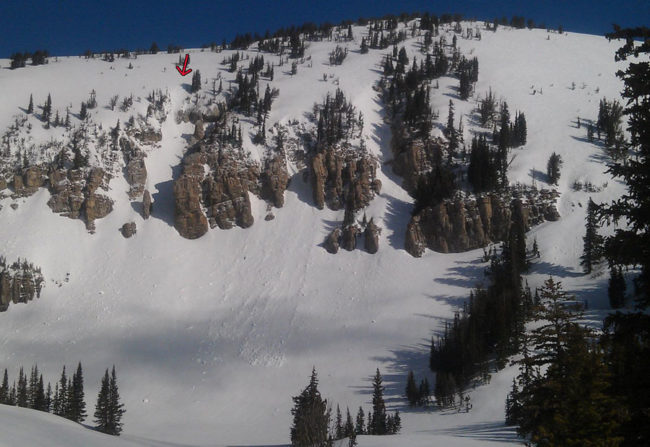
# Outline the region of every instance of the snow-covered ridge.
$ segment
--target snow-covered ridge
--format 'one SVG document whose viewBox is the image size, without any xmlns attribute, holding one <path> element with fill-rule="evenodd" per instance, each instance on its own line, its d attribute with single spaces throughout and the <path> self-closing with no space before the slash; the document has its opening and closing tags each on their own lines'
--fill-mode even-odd
<svg viewBox="0 0 650 447">
<path fill-rule="evenodd" d="M 179 55 L 143 55 L 134 60 L 104 61 L 72 57 L 18 70 L 0 70 L 0 132 L 6 132 L 32 96 L 37 107 L 51 94 L 53 107 L 63 116 L 67 105 L 74 115 L 93 89 L 99 106 L 89 111 L 92 121 L 105 132 L 140 115 L 163 135 L 158 147 L 145 147 L 147 176 L 144 187 L 152 193 L 156 216 L 145 221 L 128 193 L 131 187 L 118 168 L 104 193 L 114 201 L 112 213 L 96 221 L 96 234 L 89 234 L 81 221 L 62 218 L 47 207 L 51 193 L 42 188 L 28 198 L 0 199 L 0 238 L 6 259 L 26 258 L 42 268 L 47 284 L 40 299 L 27 305 L 14 305 L 0 317 L 0 365 L 14 371 L 37 362 L 51 381 L 62 363 L 84 362 L 87 377 L 100 377 L 104 365 L 115 363 L 121 373 L 121 393 L 126 403 L 125 435 L 149 438 L 184 444 L 279 444 L 288 442 L 291 399 L 304 385 L 313 364 L 318 369 L 323 396 L 350 408 L 369 407 L 369 377 L 378 366 L 384 375 L 391 409 L 405 406 L 401 397 L 409 368 L 421 378 L 427 371 L 428 341 L 483 277 L 482 250 L 450 255 L 428 251 L 418 260 L 402 250 L 412 201 L 391 169 L 390 133 L 375 86 L 385 51 L 357 52 L 366 28 L 354 27 L 354 42 L 310 42 L 305 61 L 292 76 L 289 64 L 277 69 L 271 86 L 280 90 L 267 120 L 267 129 L 307 122 L 304 115 L 339 87 L 364 116 L 364 139 L 368 152 L 378 158 L 381 191 L 365 211 L 382 230 L 376 255 L 357 250 L 332 256 L 320 246 L 332 227 L 343 220 L 344 210 L 315 209 L 309 184 L 303 183 L 299 163 L 290 162 L 291 180 L 283 208 L 274 212 L 276 218 L 266 222 L 267 203 L 251 195 L 251 211 L 256 223 L 250 229 L 211 230 L 198 240 L 183 240 L 174 228 L 173 180 L 195 126 L 174 120 L 176 111 L 192 105 L 185 83 L 174 68 Z M 500 28 L 494 33 L 482 30 L 482 40 L 457 39 L 462 53 L 479 58 L 480 70 L 474 96 L 465 102 L 456 99 L 457 78 L 442 77 L 431 101 L 442 128 L 450 97 L 454 100 L 457 117 L 464 116 L 466 142 L 480 129 L 470 120 L 478 98 L 491 88 L 515 110 L 524 110 L 528 123 L 528 144 L 518 149 L 509 173 L 511 183 L 543 183 L 546 161 L 554 150 L 565 160 L 558 189 L 560 221 L 543 223 L 530 234 L 538 240 L 541 257 L 527 280 L 533 287 L 550 274 L 562 280 L 566 289 L 589 301 L 588 317 L 596 322 L 607 307 L 600 275 L 583 276 L 579 264 L 587 199 L 606 201 L 619 196 L 623 187 L 603 174 L 607 160 L 602 148 L 586 141 L 586 128 L 576 126 L 575 119 L 594 120 L 601 97 L 616 98 L 621 88 L 612 54 L 620 44 L 595 36 Z M 435 444 L 469 445 L 510 444 L 514 435 L 502 428 L 504 401 L 514 370 L 496 374 L 490 385 L 472 391 L 473 410 L 465 415 L 403 411 L 403 435 L 382 439 L 360 438 L 360 445 Z M 219 62 L 233 52 L 214 53 L 191 49 L 191 67 L 201 72 L 206 92 L 220 73 L 226 82 L 234 77 Z M 36 148 L 64 135 L 62 127 L 46 129 L 36 117 L 27 118 L 32 127 L 25 143 Z M 169 95 L 167 119 L 147 118 L 147 95 L 156 90 Z M 241 118 L 245 149 L 255 161 L 263 161 L 266 148 L 252 144 L 255 125 Z M 117 94 L 121 99 L 134 95 L 130 111 L 109 110 L 110 98 Z M 329 65 L 329 53 L 338 45 L 350 48 L 342 65 Z M 126 241 L 117 230 L 127 221 L 137 222 L 138 234 Z M 573 190 L 574 182 L 606 185 L 599 191 Z M 419 35 L 404 43 L 410 55 L 419 55 Z M 6 418 L 24 419 L 23 410 L 9 409 Z M 12 439 L 0 436 L 0 441 L 13 446 Z M 86 396 L 90 408 L 95 395 Z M 252 58 L 257 50 L 243 51 Z"/>
</svg>

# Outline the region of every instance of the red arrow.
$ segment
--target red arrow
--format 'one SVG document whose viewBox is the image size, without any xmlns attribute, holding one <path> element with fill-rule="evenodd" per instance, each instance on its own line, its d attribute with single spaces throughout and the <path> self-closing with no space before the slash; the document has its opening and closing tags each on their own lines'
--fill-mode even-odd
<svg viewBox="0 0 650 447">
<path fill-rule="evenodd" d="M 189 54 L 186 54 L 182 70 L 178 64 L 176 67 L 181 76 L 185 76 L 191 72 L 193 70 L 191 69 L 186 69 L 186 67 L 188 63 Z"/>
</svg>

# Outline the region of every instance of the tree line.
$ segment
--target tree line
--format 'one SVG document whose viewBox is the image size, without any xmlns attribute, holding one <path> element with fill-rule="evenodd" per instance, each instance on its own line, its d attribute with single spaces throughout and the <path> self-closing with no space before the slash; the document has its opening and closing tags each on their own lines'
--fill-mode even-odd
<svg viewBox="0 0 650 447">
<path fill-rule="evenodd" d="M 64 364 L 60 377 L 53 389 L 49 381 L 45 387 L 42 373 L 39 370 L 37 365 L 33 366 L 28 377 L 21 365 L 17 380 L 10 384 L 7 368 L 5 368 L 0 389 L 0 404 L 15 406 L 51 413 L 81 424 L 87 418 L 85 398 L 83 371 L 80 361 L 75 371 L 69 378 Z M 113 435 L 120 435 L 123 425 L 121 420 L 125 410 L 119 395 L 116 372 L 113 365 L 110 377 L 107 369 L 101 384 L 94 414 L 94 419 L 96 430 Z"/>
<path fill-rule="evenodd" d="M 349 447 L 357 445 L 356 436 L 361 435 L 383 435 L 399 433 L 401 426 L 401 419 L 398 411 L 392 414 L 387 413 L 384 397 L 383 379 L 378 368 L 374 376 L 373 384 L 372 410 L 367 413 L 367 419 L 363 408 L 359 407 L 356 417 L 354 421 L 348 407 L 344 418 L 338 404 L 333 421 L 332 406 L 322 397 L 318 388 L 318 377 L 314 367 L 309 383 L 299 395 L 292 397 L 294 405 L 291 411 L 293 421 L 290 430 L 291 446 L 310 447 L 316 446 L 331 447 L 336 440 L 347 439 Z"/>
<path fill-rule="evenodd" d="M 518 361 L 519 371 L 506 402 L 507 422 L 518 426 L 518 432 L 534 446 L 603 445 L 618 447 L 650 445 L 650 427 L 647 423 L 650 405 L 650 317 L 647 312 L 650 300 L 650 204 L 647 199 L 650 192 L 650 110 L 647 106 L 650 96 L 642 81 L 650 76 L 650 64 L 638 61 L 638 57 L 650 53 L 650 29 L 644 27 L 625 29 L 616 26 L 608 38 L 623 39 L 625 43 L 616 53 L 616 60 L 632 59 L 626 69 L 616 73 L 624 82 L 623 98 L 628 106 L 621 111 L 616 102 L 600 101 L 599 128 L 620 140 L 622 147 L 634 157 L 627 160 L 613 159 L 608 168 L 609 173 L 626 184 L 627 189 L 622 197 L 609 203 L 595 204 L 591 199 L 588 205 L 582 264 L 586 274 L 604 257 L 611 271 L 609 287 L 610 302 L 613 309 L 626 305 L 624 272 L 630 268 L 637 268 L 632 280 L 634 287 L 634 308 L 609 314 L 604 320 L 602 333 L 598 334 L 581 324 L 581 308 L 575 304 L 575 299 L 562 290 L 561 284 L 550 278 L 544 284 L 533 317 L 539 324 L 521 340 L 522 359 Z M 597 230 L 602 223 L 626 221 L 627 225 L 617 226 L 612 235 L 600 236 Z M 629 142 L 622 135 L 618 122 L 621 115 L 628 115 Z"/>
</svg>

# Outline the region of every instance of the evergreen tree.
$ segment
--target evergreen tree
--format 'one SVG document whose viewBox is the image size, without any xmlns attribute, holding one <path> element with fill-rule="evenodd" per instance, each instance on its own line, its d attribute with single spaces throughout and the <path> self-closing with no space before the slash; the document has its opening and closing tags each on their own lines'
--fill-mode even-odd
<svg viewBox="0 0 650 447">
<path fill-rule="evenodd" d="M 650 200 L 650 121 L 650 95 L 647 88 L 647 81 L 650 76 L 650 64 L 644 59 L 650 51 L 650 29 L 646 27 L 625 30 L 615 25 L 614 32 L 608 35 L 608 39 L 625 39 L 625 44 L 616 52 L 616 60 L 625 60 L 634 58 L 624 70 L 616 73 L 624 82 L 622 96 L 626 101 L 627 106 L 623 112 L 628 118 L 628 127 L 631 137 L 629 146 L 635 153 L 635 157 L 622 161 L 615 161 L 610 166 L 608 172 L 616 178 L 624 181 L 627 186 L 627 190 L 620 199 L 601 209 L 601 217 L 613 220 L 615 224 L 620 220 L 626 221 L 628 225 L 616 229 L 613 236 L 607 237 L 605 244 L 605 255 L 611 263 L 618 265 L 636 265 L 641 267 L 641 272 L 638 278 L 639 306 L 645 307 L 650 304 Z"/>
<path fill-rule="evenodd" d="M 373 394 L 372 403 L 373 405 L 371 430 L 369 430 L 369 434 L 376 435 L 383 435 L 387 433 L 387 418 L 385 404 L 383 396 L 384 388 L 382 384 L 382 376 L 377 368 L 373 381 Z"/>
<path fill-rule="evenodd" d="M 430 389 L 428 381 L 426 377 L 420 382 L 418 393 L 418 405 L 425 406 L 427 405 L 429 401 Z"/>
<path fill-rule="evenodd" d="M 150 49 L 150 53 L 153 54 L 157 54 L 159 51 L 159 47 L 155 41 L 151 44 Z"/>
<path fill-rule="evenodd" d="M 355 424 L 355 434 L 357 435 L 361 435 L 365 434 L 365 415 L 362 407 L 360 406 L 356 417 Z"/>
<path fill-rule="evenodd" d="M 348 406 L 348 408 L 346 408 L 346 421 L 344 427 L 343 433 L 343 437 L 355 437 L 355 429 L 353 420 Z"/>
<path fill-rule="evenodd" d="M 46 101 L 43 107 L 43 120 L 47 123 L 48 127 L 50 122 L 51 117 L 52 103 L 51 96 L 49 93 Z"/>
<path fill-rule="evenodd" d="M 66 373 L 65 365 L 64 365 L 60 379 L 58 383 L 58 387 L 55 390 L 55 396 L 53 406 L 53 410 L 54 414 L 59 416 L 66 417 L 68 410 L 68 402 L 67 398 L 68 394 L 67 389 L 68 379 Z"/>
<path fill-rule="evenodd" d="M 27 113 L 29 114 L 32 114 L 34 110 L 33 97 L 31 93 L 30 95 L 29 104 L 27 109 Z"/>
<path fill-rule="evenodd" d="M 32 394 L 34 394 L 34 400 L 33 409 L 40 411 L 49 412 L 49 407 L 47 404 L 45 391 L 42 374 L 40 375 L 36 385 L 36 391 Z"/>
<path fill-rule="evenodd" d="M 121 421 L 122 417 L 125 412 L 124 406 L 121 402 L 118 388 L 115 367 L 113 364 L 109 386 L 109 401 L 110 419 L 109 434 L 118 436 L 121 433 L 123 424 Z"/>
<path fill-rule="evenodd" d="M 361 42 L 360 53 L 363 54 L 367 54 L 369 51 L 368 45 L 366 41 L 366 38 L 364 37 Z"/>
<path fill-rule="evenodd" d="M 294 406 L 291 412 L 293 416 L 293 423 L 290 431 L 292 446 L 326 446 L 328 441 L 329 421 L 329 413 L 327 409 L 327 401 L 322 398 L 318 389 L 318 380 L 315 368 L 313 368 L 309 384 L 299 395 L 292 398 Z"/>
<path fill-rule="evenodd" d="M 196 70 L 193 75 L 192 77 L 191 86 L 191 93 L 195 93 L 199 91 L 201 88 L 201 80 L 200 71 Z"/>
<path fill-rule="evenodd" d="M 613 309 L 617 309 L 623 307 L 625 303 L 626 284 L 621 267 L 612 266 L 610 269 L 610 276 L 608 288 L 608 295 L 610 304 Z"/>
<path fill-rule="evenodd" d="M 87 106 L 85 102 L 81 102 L 81 106 L 79 116 L 82 121 L 86 119 L 88 116 L 87 110 Z"/>
<path fill-rule="evenodd" d="M 94 416 L 97 430 L 107 434 L 111 424 L 110 422 L 111 418 L 110 411 L 110 380 L 108 370 L 107 368 L 104 376 L 102 379 L 101 385 L 97 400 Z"/>
<path fill-rule="evenodd" d="M 43 411 L 50 412 L 52 411 L 52 398 L 53 400 L 52 394 L 52 390 L 51 385 L 48 381 L 47 389 L 45 394 L 45 398 L 44 407 Z"/>
<path fill-rule="evenodd" d="M 410 406 L 416 406 L 420 400 L 420 396 L 419 391 L 416 384 L 413 372 L 409 371 L 407 378 L 407 383 L 405 391 L 406 396 Z"/>
<path fill-rule="evenodd" d="M 27 379 L 23 371 L 23 367 L 21 365 L 19 372 L 18 385 L 16 391 L 16 405 L 20 407 L 28 407 L 29 403 L 28 387 L 27 383 Z"/>
<path fill-rule="evenodd" d="M 583 239 L 583 254 L 581 257 L 581 264 L 587 274 L 591 273 L 593 267 L 598 261 L 600 257 L 602 242 L 602 237 L 597 233 L 598 227 L 597 206 L 590 198 L 587 209 L 586 226 L 586 233 Z"/>
<path fill-rule="evenodd" d="M 16 382 L 14 381 L 9 393 L 8 402 L 7 400 L 7 405 L 14 406 L 17 404 L 17 397 Z"/>
<path fill-rule="evenodd" d="M 342 439 L 343 437 L 343 429 L 344 431 L 342 415 L 338 403 L 337 405 L 336 413 L 335 430 L 335 439 Z"/>
<path fill-rule="evenodd" d="M 68 419 L 81 423 L 86 417 L 86 405 L 84 400 L 83 379 L 83 375 L 81 363 L 79 362 L 78 367 L 72 378 L 72 385 L 68 391 L 69 398 L 68 403 Z"/>
<path fill-rule="evenodd" d="M 557 185 L 557 183 L 560 177 L 560 170 L 563 163 L 562 159 L 560 155 L 553 152 L 548 161 L 547 166 L 547 175 L 551 184 Z"/>
<path fill-rule="evenodd" d="M 9 396 L 8 374 L 7 370 L 5 367 L 2 383 L 0 386 L 0 404 L 8 404 Z"/>
</svg>

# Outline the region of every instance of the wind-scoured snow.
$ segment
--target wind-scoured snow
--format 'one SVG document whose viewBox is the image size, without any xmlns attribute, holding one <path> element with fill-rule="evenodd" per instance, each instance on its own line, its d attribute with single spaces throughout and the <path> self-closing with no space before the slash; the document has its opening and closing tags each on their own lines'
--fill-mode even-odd
<svg viewBox="0 0 650 447">
<path fill-rule="evenodd" d="M 289 75 L 290 65 L 276 68 L 272 86 L 280 89 L 267 125 L 307 119 L 304 114 L 339 86 L 363 114 L 368 148 L 379 157 L 382 191 L 365 212 L 382 228 L 379 252 L 373 256 L 361 250 L 330 255 L 321 245 L 328 232 L 343 219 L 343 211 L 318 210 L 313 205 L 311 188 L 299 172 L 292 179 L 283 208 L 274 210 L 275 220 L 264 221 L 266 204 L 251 196 L 255 223 L 250 229 L 212 230 L 198 240 L 185 240 L 174 230 L 172 182 L 193 126 L 175 123 L 175 113 L 189 96 L 176 69 L 178 54 L 143 55 L 134 60 L 117 59 L 112 63 L 75 57 L 52 59 L 48 65 L 0 71 L 0 122 L 4 130 L 33 94 L 37 106 L 51 93 L 54 109 L 75 111 L 95 88 L 99 105 L 91 117 L 106 128 L 131 115 L 106 109 L 109 98 L 115 94 L 142 98 L 156 88 L 170 91 L 172 112 L 163 124 L 161 147 L 147 152 L 147 186 L 155 201 L 153 217 L 144 221 L 126 194 L 129 185 L 120 176 L 111 180 L 109 194 L 115 201 L 113 212 L 96 222 L 96 234 L 88 234 L 82 222 L 55 215 L 46 204 L 50 194 L 44 188 L 12 209 L 10 197 L 0 201 L 0 252 L 10 260 L 24 257 L 42 268 L 47 282 L 40 299 L 0 314 L 0 365 L 16 378 L 19 366 L 37 363 L 46 380 L 55 383 L 63 366 L 83 362 L 88 410 L 91 415 L 103 370 L 115 364 L 125 407 L 125 440 L 114 440 L 50 416 L 1 407 L 0 445 L 46 446 L 39 437 L 58 440 L 54 445 L 275 445 L 288 443 L 292 399 L 307 383 L 313 365 L 317 369 L 323 396 L 356 414 L 358 407 L 371 408 L 371 377 L 377 367 L 384 377 L 388 410 L 400 409 L 403 423 L 402 435 L 358 438 L 361 446 L 413 445 L 494 446 L 517 443 L 514 429 L 503 426 L 505 397 L 517 368 L 512 367 L 493 375 L 491 383 L 469 391 L 473 407 L 470 412 L 409 410 L 403 395 L 408 370 L 435 383 L 428 366 L 429 341 L 463 303 L 472 287 L 483 279 L 482 249 L 460 254 L 427 253 L 417 260 L 402 248 L 412 201 L 390 169 L 390 133 L 375 86 L 386 51 L 357 52 L 364 28 L 355 26 L 348 56 L 341 66 L 329 66 L 328 57 L 336 42 L 311 42 L 296 76 Z M 584 276 L 579 266 L 587 200 L 607 201 L 620 196 L 623 186 L 606 175 L 604 148 L 586 141 L 586 122 L 596 118 L 600 98 L 617 98 L 622 87 L 613 55 L 620 43 L 596 36 L 501 27 L 494 33 L 482 30 L 482 41 L 457 39 L 463 55 L 479 57 L 479 79 L 473 97 L 463 102 L 456 96 L 457 78 L 444 77 L 431 97 L 444 127 L 449 99 L 454 101 L 457 119 L 463 114 L 466 143 L 479 128 L 471 116 L 477 99 L 490 89 L 508 104 L 511 112 L 524 111 L 528 126 L 528 144 L 513 150 L 510 181 L 531 184 L 546 187 L 546 162 L 553 151 L 564 159 L 559 186 L 559 221 L 542 224 L 529 233 L 529 244 L 537 237 L 541 254 L 527 278 L 533 288 L 550 274 L 562 281 L 566 290 L 589 302 L 588 318 L 597 322 L 608 308 L 602 273 Z M 218 75 L 233 79 L 219 62 L 233 52 L 212 53 L 190 50 L 192 69 L 200 70 L 204 82 Z M 133 239 L 124 239 L 118 230 L 126 221 L 135 221 L 138 229 Z M 576 180 L 602 187 L 600 192 L 573 191 L 571 186 Z M 34 121 L 34 138 L 50 138 L 41 125 Z M 415 37 L 405 43 L 420 60 Z M 260 150 L 248 140 L 245 145 L 258 159 Z M 579 115 L 584 124 L 578 130 L 575 121 Z"/>
</svg>

